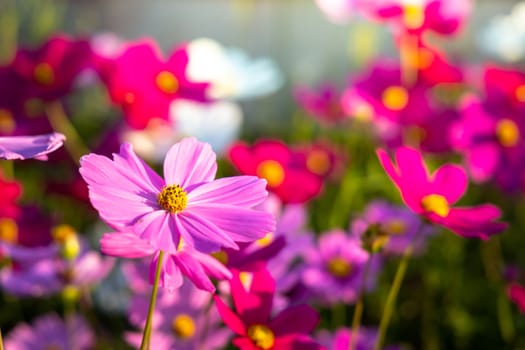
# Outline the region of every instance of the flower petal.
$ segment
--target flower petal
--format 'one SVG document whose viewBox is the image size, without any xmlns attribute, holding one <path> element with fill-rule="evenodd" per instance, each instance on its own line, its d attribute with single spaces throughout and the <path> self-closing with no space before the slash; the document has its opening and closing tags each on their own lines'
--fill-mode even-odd
<svg viewBox="0 0 525 350">
<path fill-rule="evenodd" d="M 183 279 L 181 271 L 174 260 L 173 255 L 169 254 L 164 254 L 164 257 L 162 263 L 160 275 L 159 286 L 166 288 L 171 292 L 180 287 L 183 283 Z M 152 260 L 149 267 L 149 280 L 152 285 L 155 279 L 155 275 L 158 262 L 159 254 L 157 253 Z"/>
<path fill-rule="evenodd" d="M 432 186 L 431 187 L 430 193 L 433 193 L 443 195 L 447 200 L 450 205 L 458 201 L 464 194 L 468 184 L 468 181 L 466 173 L 462 167 L 451 164 L 446 164 L 437 169 L 431 181 Z"/>
<path fill-rule="evenodd" d="M 204 183 L 192 189 L 188 194 L 188 206 L 204 204 L 209 203 L 235 205 L 248 207 L 252 207 L 261 203 L 266 199 L 268 194 L 266 190 L 266 181 L 253 176 L 237 176 L 233 177 L 223 178 L 206 183 Z"/>
<path fill-rule="evenodd" d="M 276 336 L 279 336 L 287 334 L 298 333 L 308 334 L 314 330 L 319 321 L 319 315 L 314 309 L 307 305 L 303 304 L 290 307 L 284 310 L 273 319 L 270 325 Z"/>
<path fill-rule="evenodd" d="M 244 324 L 240 318 L 221 300 L 221 298 L 216 295 L 213 296 L 217 310 L 223 321 L 231 330 L 237 334 L 242 335 L 246 335 L 246 329 Z"/>
<path fill-rule="evenodd" d="M 213 293 L 215 292 L 215 288 L 213 284 L 210 280 L 200 262 L 190 253 L 188 252 L 182 251 L 172 257 L 178 266 L 183 274 L 186 276 L 200 289 Z"/>
<path fill-rule="evenodd" d="M 137 233 L 141 238 L 149 241 L 156 249 L 165 251 L 171 254 L 175 254 L 179 243 L 180 235 L 178 230 L 175 225 L 174 220 L 171 214 L 162 210 L 156 210 L 145 215 L 140 218 L 133 227 L 133 231 Z"/>
<path fill-rule="evenodd" d="M 142 239 L 133 233 L 127 232 L 115 232 L 111 233 L 107 233 L 103 235 L 100 241 L 100 249 L 103 254 L 126 258 L 139 258 L 151 255 L 157 250 L 147 241 Z"/>
<path fill-rule="evenodd" d="M 178 223 L 177 227 L 183 226 L 184 231 L 180 232 L 184 241 L 193 246 L 197 250 L 204 253 L 211 253 L 218 250 L 223 247 L 238 249 L 237 245 L 229 234 L 211 222 L 205 217 L 195 213 L 195 211 L 190 212 L 184 212 L 176 216 Z M 186 235 L 192 236 L 188 240 Z"/>
<path fill-rule="evenodd" d="M 170 148 L 166 156 L 164 163 L 164 177 L 168 185 L 178 185 L 185 189 L 190 185 L 204 182 L 210 182 L 215 178 L 217 167 L 216 160 L 216 156 L 209 144 L 200 142 L 195 138 L 185 138 Z"/>
</svg>

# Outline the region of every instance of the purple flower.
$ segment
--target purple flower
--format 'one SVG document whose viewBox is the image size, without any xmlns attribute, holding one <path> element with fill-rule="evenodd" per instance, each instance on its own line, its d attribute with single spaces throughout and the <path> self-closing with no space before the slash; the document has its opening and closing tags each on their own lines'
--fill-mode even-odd
<svg viewBox="0 0 525 350">
<path fill-rule="evenodd" d="M 349 328 L 338 328 L 332 335 L 327 331 L 320 331 L 317 335 L 317 340 L 328 349 L 335 350 L 348 350 L 350 347 L 350 339 L 354 336 Z M 373 350 L 377 337 L 377 331 L 373 329 L 361 327 L 358 332 L 357 337 L 354 341 L 354 350 Z M 397 350 L 401 348 L 395 346 L 390 346 L 383 349 L 385 350 Z"/>
<path fill-rule="evenodd" d="M 27 136 L 10 136 L 0 137 L 0 159 L 14 160 L 15 159 L 26 159 L 33 158 L 41 160 L 47 160 L 47 154 L 51 153 L 62 146 L 65 140 L 65 135 L 58 133 L 52 133 L 47 135 Z"/>
<path fill-rule="evenodd" d="M 240 176 L 214 180 L 217 168 L 216 157 L 209 144 L 202 143 L 193 138 L 186 138 L 169 149 L 164 162 L 164 172 L 165 180 L 155 173 L 145 162 L 138 158 L 129 144 L 122 144 L 119 154 L 113 154 L 113 160 L 103 156 L 91 154 L 81 158 L 80 173 L 88 184 L 90 199 L 93 205 L 99 212 L 101 218 L 118 231 L 126 231 L 124 240 L 119 238 L 119 234 L 107 235 L 103 238 L 107 244 L 112 239 L 128 246 L 121 246 L 119 251 L 113 251 L 117 256 L 128 257 L 137 257 L 137 249 L 143 248 L 151 254 L 156 249 L 175 255 L 181 242 L 203 253 L 211 253 L 223 247 L 238 248 L 237 242 L 249 242 L 260 238 L 275 228 L 274 220 L 270 214 L 252 209 L 266 198 L 266 182 L 253 176 Z"/>
<path fill-rule="evenodd" d="M 85 350 L 92 349 L 94 341 L 94 335 L 82 317 L 76 315 L 65 322 L 55 314 L 49 314 L 40 317 L 33 321 L 32 325 L 23 323 L 16 326 L 7 336 L 5 340 L 5 348 L 11 350 L 67 350 L 72 349 Z"/>
<path fill-rule="evenodd" d="M 306 256 L 305 267 L 301 277 L 305 286 L 312 290 L 317 298 L 322 302 L 330 304 L 341 302 L 350 303 L 356 300 L 362 288 L 363 283 L 365 266 L 371 255 L 361 247 L 358 240 L 348 235 L 342 230 L 334 230 L 325 233 L 320 236 L 317 247 L 308 251 Z M 379 260 L 371 259 L 364 289 L 369 290 L 374 286 Z"/>
<path fill-rule="evenodd" d="M 155 344 L 155 349 L 162 350 L 175 349 L 179 350 L 206 349 L 223 349 L 232 334 L 229 330 L 220 326 L 221 322 L 216 309 L 210 306 L 212 294 L 199 290 L 190 284 L 186 284 L 172 294 L 160 290 L 153 318 L 152 343 Z M 145 324 L 149 303 L 149 295 L 137 295 L 131 300 L 129 314 L 130 322 L 140 328 Z M 126 338 L 129 343 L 138 346 L 141 341 L 142 333 L 126 333 Z"/>
</svg>

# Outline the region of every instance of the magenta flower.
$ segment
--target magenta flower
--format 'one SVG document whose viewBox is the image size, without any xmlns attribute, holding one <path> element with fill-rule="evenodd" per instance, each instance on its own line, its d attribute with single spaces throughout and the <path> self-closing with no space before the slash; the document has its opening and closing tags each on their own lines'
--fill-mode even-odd
<svg viewBox="0 0 525 350">
<path fill-rule="evenodd" d="M 18 199 L 21 195 L 22 191 L 22 185 L 15 181 L 11 181 L 5 178 L 2 171 L 0 171 L 0 193 L 2 193 L 2 196 L 0 196 L 0 217 L 6 217 L 13 218 L 17 216 L 20 212 L 19 206 L 17 204 Z"/>
<path fill-rule="evenodd" d="M 350 347 L 350 340 L 352 339 L 353 335 L 350 329 L 346 328 L 338 328 L 333 335 L 326 331 L 322 331 L 318 333 L 317 338 L 321 344 L 325 345 L 328 349 L 335 350 L 348 350 Z M 377 339 L 377 331 L 373 329 L 361 327 L 354 342 L 354 349 L 359 350 L 369 350 L 373 349 Z M 402 348 L 395 346 L 389 346 L 382 349 L 384 350 L 398 350 Z"/>
<path fill-rule="evenodd" d="M 106 157 L 93 154 L 82 157 L 80 172 L 88 184 L 90 199 L 102 218 L 111 226 L 119 231 L 134 232 L 123 234 L 121 240 L 117 234 L 107 235 L 105 239 L 107 244 L 115 235 L 114 240 L 122 243 L 121 250 L 112 252 L 124 257 L 137 257 L 137 251 L 143 248 L 150 254 L 157 250 L 162 250 L 170 254 L 177 254 L 180 242 L 204 253 L 214 252 L 223 247 L 238 248 L 237 242 L 249 242 L 260 238 L 275 229 L 275 222 L 270 214 L 251 209 L 266 199 L 265 181 L 253 176 L 240 176 L 214 180 L 217 167 L 215 154 L 209 145 L 198 141 L 194 138 L 186 138 L 169 149 L 164 162 L 165 181 L 134 153 L 130 144 L 122 144 L 119 154 L 113 154 L 113 160 Z M 132 246 L 140 241 L 144 242 L 136 247 Z M 125 249 L 130 249 L 127 255 Z"/>
<path fill-rule="evenodd" d="M 5 348 L 16 350 L 67 350 L 72 349 L 85 350 L 92 349 L 95 341 L 94 334 L 81 316 L 76 315 L 70 319 L 70 324 L 65 322 L 55 314 L 49 314 L 40 317 L 33 321 L 32 326 L 24 323 L 18 325 L 9 333 L 5 339 Z"/>
<path fill-rule="evenodd" d="M 65 135 L 58 133 L 52 133 L 47 135 L 27 136 L 10 136 L 0 137 L 0 159 L 6 159 L 10 160 L 17 159 L 26 159 L 33 158 L 41 160 L 47 160 L 47 154 L 51 153 L 62 146 L 65 140 Z"/>
<path fill-rule="evenodd" d="M 458 201 L 465 191 L 468 183 L 465 171 L 459 166 L 451 164 L 446 164 L 440 167 L 430 176 L 420 153 L 410 147 L 400 147 L 395 154 L 396 164 L 393 164 L 387 153 L 383 149 L 376 150 L 380 162 L 387 174 L 394 183 L 400 192 L 404 202 L 411 210 L 433 223 L 440 225 L 463 237 L 486 239 L 491 235 L 501 232 L 507 227 L 507 223 L 495 222 L 501 215 L 500 211 L 495 205 L 485 204 L 473 207 L 451 207 Z"/>
<path fill-rule="evenodd" d="M 524 286 L 514 282 L 510 283 L 507 287 L 507 294 L 511 301 L 515 303 L 518 307 L 519 308 L 521 313 L 525 314 L 525 288 Z"/>
<path fill-rule="evenodd" d="M 230 282 L 233 302 L 236 312 L 232 311 L 218 296 L 214 297 L 218 311 L 224 322 L 237 336 L 232 343 L 242 350 L 263 350 L 322 349 L 320 345 L 316 344 L 308 335 L 318 323 L 319 317 L 316 311 L 307 305 L 300 305 L 288 308 L 284 310 L 274 317 L 271 317 L 272 305 L 275 288 L 275 283 L 267 269 L 260 269 L 253 274 L 251 279 L 244 279 L 242 274 L 236 271 Z"/>
<path fill-rule="evenodd" d="M 323 125 L 332 126 L 342 122 L 347 119 L 347 115 L 342 108 L 340 98 L 340 94 L 335 87 L 329 84 L 324 84 L 314 90 L 304 86 L 299 86 L 294 89 L 294 97 L 302 108 L 310 115 Z"/>
</svg>

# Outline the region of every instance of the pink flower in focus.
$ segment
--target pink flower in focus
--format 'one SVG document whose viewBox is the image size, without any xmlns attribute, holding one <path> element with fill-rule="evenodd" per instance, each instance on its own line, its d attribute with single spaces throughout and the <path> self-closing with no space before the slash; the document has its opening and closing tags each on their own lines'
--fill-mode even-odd
<svg viewBox="0 0 525 350">
<path fill-rule="evenodd" d="M 33 158 L 41 160 L 47 160 L 47 154 L 51 153 L 62 146 L 65 140 L 65 135 L 58 133 L 52 133 L 47 135 L 27 136 L 10 136 L 0 137 L 0 159 L 6 159 L 10 160 L 19 159 L 26 159 Z"/>
<path fill-rule="evenodd" d="M 158 118 L 164 120 L 169 120 L 169 106 L 174 99 L 181 98 L 199 101 L 207 101 L 206 90 L 208 83 L 194 83 L 189 80 L 186 74 L 186 70 L 188 63 L 188 55 L 184 46 L 179 47 L 171 54 L 167 60 L 163 59 L 160 50 L 154 41 L 145 39 L 137 42 L 133 42 L 121 50 L 121 55 L 101 65 L 100 72 L 102 79 L 106 85 L 112 101 L 123 108 L 126 120 L 130 127 L 138 129 L 144 129 L 152 119 Z"/>
<path fill-rule="evenodd" d="M 266 199 L 265 181 L 253 176 L 239 176 L 214 180 L 217 168 L 216 157 L 209 144 L 202 143 L 193 138 L 186 138 L 170 148 L 164 162 L 164 179 L 152 170 L 145 162 L 138 158 L 129 144 L 122 144 L 119 154 L 113 154 L 113 160 L 103 156 L 91 154 L 81 158 L 80 173 L 88 184 L 90 199 L 104 221 L 119 231 L 133 232 L 136 236 L 136 240 L 141 240 L 153 250 L 162 250 L 171 254 L 177 253 L 179 244 L 183 243 L 205 253 L 211 253 L 223 247 L 238 248 L 236 242 L 248 242 L 261 238 L 266 233 L 274 230 L 275 222 L 270 214 L 251 209 Z"/>
<path fill-rule="evenodd" d="M 501 232 L 507 227 L 507 223 L 495 222 L 501 216 L 501 212 L 495 205 L 485 204 L 472 207 L 452 207 L 464 193 L 468 184 L 467 176 L 464 170 L 459 166 L 451 164 L 446 164 L 437 169 L 430 177 L 428 171 L 419 152 L 411 148 L 401 147 L 396 150 L 395 154 L 396 164 L 392 162 L 386 151 L 381 149 L 377 150 L 378 158 L 386 173 L 394 183 L 400 192 L 404 202 L 411 210 L 433 223 L 440 225 L 463 237 L 485 239 L 494 234 Z"/>
<path fill-rule="evenodd" d="M 285 309 L 273 318 L 271 312 L 275 289 L 275 283 L 267 269 L 262 268 L 254 273 L 250 279 L 244 279 L 242 274 L 236 271 L 230 282 L 233 302 L 236 312 L 232 311 L 218 296 L 214 296 L 216 306 L 223 321 L 238 336 L 233 340 L 233 344 L 242 350 L 262 350 L 322 349 L 322 347 L 314 342 L 308 334 L 313 331 L 319 320 L 317 312 L 307 305 L 299 305 Z"/>
</svg>

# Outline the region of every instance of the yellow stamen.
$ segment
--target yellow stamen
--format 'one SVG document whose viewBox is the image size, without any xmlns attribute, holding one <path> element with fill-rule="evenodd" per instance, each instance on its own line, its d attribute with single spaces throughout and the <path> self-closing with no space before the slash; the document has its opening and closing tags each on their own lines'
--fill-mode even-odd
<svg viewBox="0 0 525 350">
<path fill-rule="evenodd" d="M 187 193 L 178 185 L 168 185 L 163 188 L 161 192 L 158 196 L 158 202 L 161 208 L 169 212 L 173 213 L 177 213 L 185 209 L 187 204 Z"/>
<path fill-rule="evenodd" d="M 336 257 L 328 261 L 327 266 L 328 269 L 330 273 L 334 276 L 338 278 L 344 278 L 348 276 L 352 271 L 352 267 L 350 263 L 346 260 L 340 257 Z"/>
<path fill-rule="evenodd" d="M 77 236 L 75 229 L 69 225 L 64 224 L 53 227 L 51 231 L 51 234 L 54 240 L 61 245 L 61 252 L 63 257 L 68 260 L 71 260 L 77 257 L 81 250 L 80 243 Z"/>
<path fill-rule="evenodd" d="M 388 234 L 397 235 L 403 234 L 407 231 L 407 226 L 405 222 L 401 219 L 391 219 L 384 224 L 384 229 Z"/>
<path fill-rule="evenodd" d="M 263 350 L 267 350 L 272 348 L 274 344 L 275 338 L 274 334 L 270 328 L 264 325 L 260 324 L 256 324 L 250 326 L 247 331 L 248 336 L 256 346 Z"/>
<path fill-rule="evenodd" d="M 265 160 L 258 165 L 256 172 L 258 176 L 267 180 L 269 186 L 276 187 L 283 183 L 285 177 L 285 173 L 283 168 L 280 163 L 274 160 Z"/>
<path fill-rule="evenodd" d="M 14 220 L 10 218 L 1 218 L 0 221 L 0 240 L 1 240 L 8 243 L 16 243 L 18 238 L 18 226 L 15 220 Z"/>
<path fill-rule="evenodd" d="M 183 339 L 187 339 L 193 337 L 196 331 L 196 327 L 195 323 L 193 319 L 190 315 L 182 313 L 175 317 L 172 322 L 172 329 L 176 336 Z"/>
<path fill-rule="evenodd" d="M 443 218 L 448 216 L 450 210 L 449 205 L 447 200 L 444 196 L 437 194 L 431 194 L 423 197 L 421 201 L 421 204 L 424 210 L 428 212 L 431 212 Z"/>
<path fill-rule="evenodd" d="M 409 97 L 406 89 L 400 86 L 390 86 L 383 91 L 382 96 L 382 101 L 385 106 L 389 109 L 394 111 L 398 111 L 402 110 L 407 106 Z"/>
<path fill-rule="evenodd" d="M 15 130 L 16 124 L 13 115 L 9 110 L 0 108 L 0 132 L 6 133 L 10 133 Z"/>
<path fill-rule="evenodd" d="M 520 131 L 516 123 L 509 119 L 502 119 L 497 123 L 496 128 L 496 135 L 499 142 L 505 147 L 510 147 L 515 146 L 518 142 L 520 138 Z"/>
<path fill-rule="evenodd" d="M 518 86 L 515 91 L 515 96 L 517 100 L 521 102 L 525 102 L 525 84 L 521 84 L 523 85 Z"/>
<path fill-rule="evenodd" d="M 156 77 L 156 84 L 157 86 L 162 92 L 171 94 L 175 93 L 178 89 L 179 88 L 179 84 L 177 79 L 174 74 L 168 71 L 161 71 Z"/>
<path fill-rule="evenodd" d="M 33 71 L 33 76 L 36 82 L 37 82 L 42 85 L 50 85 L 54 83 L 55 79 L 55 74 L 53 70 L 53 68 L 50 64 L 43 62 L 36 65 Z"/>
<path fill-rule="evenodd" d="M 403 20 L 407 28 L 411 29 L 415 29 L 419 28 L 423 25 L 425 17 L 424 10 L 421 5 L 415 4 L 408 4 L 403 7 Z"/>
<path fill-rule="evenodd" d="M 307 161 L 307 168 L 312 172 L 318 175 L 325 175 L 330 169 L 331 162 L 329 157 L 325 151 L 319 150 L 313 150 L 308 154 Z"/>
</svg>

